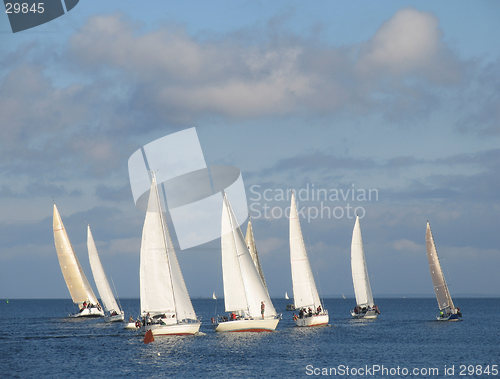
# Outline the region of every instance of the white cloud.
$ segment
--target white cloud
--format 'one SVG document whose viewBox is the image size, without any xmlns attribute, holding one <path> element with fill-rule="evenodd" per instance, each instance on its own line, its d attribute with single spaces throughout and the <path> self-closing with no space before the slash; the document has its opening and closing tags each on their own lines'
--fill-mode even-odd
<svg viewBox="0 0 500 379">
<path fill-rule="evenodd" d="M 401 106 L 401 114 L 408 114 L 408 108 L 427 112 L 429 104 L 419 86 L 407 83 L 405 75 L 419 75 L 441 86 L 444 77 L 450 82 L 460 76 L 460 62 L 443 43 L 437 19 L 430 14 L 409 9 L 398 12 L 377 31 L 372 39 L 364 44 L 339 48 L 327 46 L 310 46 L 309 42 L 298 37 L 274 40 L 271 33 L 268 41 L 258 46 L 251 45 L 241 34 L 230 34 L 223 40 L 199 40 L 186 34 L 185 30 L 165 27 L 147 33 L 120 15 L 99 16 L 90 19 L 86 25 L 70 39 L 70 52 L 82 67 L 92 71 L 102 69 L 102 75 L 109 74 L 109 69 L 122 73 L 122 83 L 126 83 L 138 107 L 145 107 L 162 119 L 188 121 L 205 114 L 215 114 L 224 116 L 251 117 L 302 112 L 333 112 L 346 107 L 361 107 L 380 106 L 379 100 L 374 102 L 374 96 L 379 93 L 391 94 L 389 101 L 405 97 L 412 104 Z M 393 76 L 392 80 L 379 80 L 381 73 Z M 414 106 L 421 101 L 426 105 Z"/>
<path fill-rule="evenodd" d="M 413 241 L 406 239 L 398 239 L 400 240 L 393 241 L 392 246 L 395 250 L 402 252 L 411 252 L 409 253 L 417 252 L 421 252 L 425 251 L 425 246 L 422 244 L 418 244 Z"/>
<path fill-rule="evenodd" d="M 438 20 L 433 15 L 412 9 L 404 9 L 399 11 L 389 20 L 384 23 L 368 44 L 360 60 L 359 64 L 360 68 L 367 70 L 369 66 L 370 68 L 388 69 L 398 74 L 426 67 L 434 60 L 439 53 L 440 45 L 441 33 L 438 28 Z"/>
<path fill-rule="evenodd" d="M 361 74 L 377 78 L 382 74 L 386 77 L 391 75 L 393 80 L 405 75 L 407 79 L 418 77 L 424 78 L 435 84 L 458 84 L 463 76 L 464 65 L 443 41 L 443 34 L 439 27 L 438 19 L 432 14 L 409 8 L 399 11 L 390 19 L 383 24 L 371 39 L 361 48 L 357 69 Z"/>
</svg>

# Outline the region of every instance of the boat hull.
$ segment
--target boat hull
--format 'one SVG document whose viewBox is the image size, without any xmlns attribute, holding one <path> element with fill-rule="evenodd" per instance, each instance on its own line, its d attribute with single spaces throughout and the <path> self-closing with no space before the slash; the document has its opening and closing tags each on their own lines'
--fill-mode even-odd
<svg viewBox="0 0 500 379">
<path fill-rule="evenodd" d="M 378 317 L 378 313 L 374 310 L 372 310 L 362 313 L 355 313 L 352 309 L 351 314 L 351 316 L 356 319 L 375 319 Z"/>
<path fill-rule="evenodd" d="M 105 316 L 105 322 L 120 322 L 124 321 L 124 312 L 122 311 L 121 313 L 113 316 L 107 315 L 109 316 Z"/>
<path fill-rule="evenodd" d="M 218 324 L 215 330 L 217 332 L 271 332 L 275 330 L 279 321 L 279 318 L 267 318 L 265 319 L 244 319 L 228 321 L 222 322 Z"/>
<path fill-rule="evenodd" d="M 295 321 L 296 326 L 301 327 L 325 326 L 328 325 L 329 319 L 329 315 L 327 314 L 321 314 L 317 315 L 314 315 L 302 318 L 297 318 Z"/>
<path fill-rule="evenodd" d="M 104 313 L 103 311 L 93 307 L 94 308 L 86 308 L 84 309 L 80 312 L 76 314 L 71 315 L 69 316 L 75 318 L 86 317 L 104 317 Z"/>
<path fill-rule="evenodd" d="M 136 321 L 132 321 L 134 322 L 128 322 L 124 327 L 124 329 L 131 329 L 135 330 L 140 329 L 142 325 L 141 326 L 137 326 L 136 323 Z"/>
<path fill-rule="evenodd" d="M 147 329 L 152 331 L 153 336 L 172 335 L 192 335 L 197 334 L 202 323 L 198 322 L 194 322 L 192 323 L 183 323 L 168 325 L 148 325 L 145 329 L 147 333 Z"/>
<path fill-rule="evenodd" d="M 443 317 L 439 316 L 439 315 L 436 317 L 437 321 L 461 321 L 461 316 L 457 314 L 450 314 Z"/>
</svg>

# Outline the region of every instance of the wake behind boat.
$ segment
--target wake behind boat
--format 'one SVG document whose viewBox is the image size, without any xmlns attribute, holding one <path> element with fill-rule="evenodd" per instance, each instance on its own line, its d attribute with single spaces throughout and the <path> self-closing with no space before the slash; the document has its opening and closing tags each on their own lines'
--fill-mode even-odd
<svg viewBox="0 0 500 379">
<path fill-rule="evenodd" d="M 454 305 L 446 282 L 442 270 L 438 256 L 429 222 L 427 222 L 426 231 L 426 244 L 427 256 L 435 293 L 440 313 L 437 317 L 437 321 L 457 321 L 461 319 L 462 315 L 459 308 Z"/>
<path fill-rule="evenodd" d="M 124 320 L 124 312 L 120 308 L 117 303 L 114 296 L 106 276 L 101 262 L 98 253 L 92 234 L 90 227 L 88 224 L 87 235 L 87 245 L 90 265 L 99 294 L 105 310 L 105 322 L 118 322 Z"/>
<path fill-rule="evenodd" d="M 53 210 L 53 229 L 55 246 L 57 253 L 58 259 L 64 279 L 74 303 L 78 305 L 79 312 L 69 317 L 102 317 L 104 314 L 75 254 L 56 205 L 54 203 Z"/>
<path fill-rule="evenodd" d="M 351 264 L 353 283 L 357 305 L 351 312 L 351 316 L 354 318 L 375 319 L 380 313 L 378 306 L 374 304 L 372 292 L 367 270 L 359 218 L 357 215 L 352 235 L 351 252 Z"/>
<path fill-rule="evenodd" d="M 295 193 L 292 191 L 290 211 L 290 254 L 294 304 L 294 308 L 299 311 L 299 315 L 294 314 L 293 318 L 297 326 L 318 326 L 327 325 L 329 321 L 329 317 L 328 312 L 321 303 L 313 276 L 303 238 L 295 199 Z"/>
<path fill-rule="evenodd" d="M 145 330 L 151 330 L 154 336 L 163 335 L 186 335 L 198 333 L 201 323 L 198 321 L 187 290 L 163 213 L 155 176 L 152 172 L 152 180 L 148 203 L 143 229 L 140 256 L 140 297 L 141 313 Z"/>
<path fill-rule="evenodd" d="M 221 236 L 222 268 L 223 276 L 225 311 L 230 313 L 229 317 L 223 316 L 216 321 L 216 332 L 262 332 L 275 330 L 279 320 L 264 283 L 246 245 L 232 209 L 225 193 L 223 199 L 222 215 Z"/>
</svg>

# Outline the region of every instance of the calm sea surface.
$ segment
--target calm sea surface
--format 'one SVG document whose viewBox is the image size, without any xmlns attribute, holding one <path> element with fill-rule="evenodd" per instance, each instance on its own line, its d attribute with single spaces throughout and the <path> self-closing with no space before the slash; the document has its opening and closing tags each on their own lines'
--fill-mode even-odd
<svg viewBox="0 0 500 379">
<path fill-rule="evenodd" d="M 193 299 L 193 305 L 202 322 L 200 336 L 174 337 L 157 337 L 153 343 L 145 345 L 141 336 L 137 332 L 123 329 L 123 323 L 106 324 L 102 319 L 70 319 L 64 316 L 75 311 L 71 300 L 2 300 L 0 304 L 0 377 L 208 377 L 304 377 L 327 373 L 341 377 L 342 367 L 350 377 L 361 377 L 359 369 L 379 368 L 393 371 L 368 371 L 366 377 L 403 377 L 404 368 L 410 370 L 408 376 L 416 376 L 415 369 L 427 374 L 418 377 L 445 377 L 445 368 L 454 369 L 455 376 L 500 377 L 492 368 L 500 363 L 500 299 L 454 299 L 464 314 L 463 321 L 450 323 L 433 321 L 438 308 L 435 299 L 377 299 L 382 313 L 378 320 L 370 321 L 355 321 L 350 318 L 348 310 L 354 306 L 354 299 L 325 299 L 325 306 L 330 311 L 331 326 L 307 329 L 294 327 L 292 313 L 285 311 L 287 300 L 274 298 L 274 306 L 284 315 L 275 333 L 215 333 L 209 319 L 216 313 L 223 314 L 223 300 Z M 129 315 L 137 316 L 139 312 L 139 299 L 121 299 L 128 320 Z M 490 374 L 485 375 L 488 365 Z"/>
</svg>

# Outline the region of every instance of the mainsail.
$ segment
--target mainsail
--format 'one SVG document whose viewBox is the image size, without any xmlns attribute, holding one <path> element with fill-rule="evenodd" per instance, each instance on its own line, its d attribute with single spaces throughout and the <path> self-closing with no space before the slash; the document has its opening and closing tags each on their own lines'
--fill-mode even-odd
<svg viewBox="0 0 500 379">
<path fill-rule="evenodd" d="M 236 219 L 226 195 L 224 194 L 223 202 L 221 239 L 222 261 L 224 292 L 225 310 L 238 312 L 241 315 L 247 315 L 251 317 L 256 318 L 261 316 L 261 302 L 263 301 L 265 305 L 265 310 L 264 317 L 271 317 L 277 315 L 268 293 L 254 264 L 244 240 Z"/>
<path fill-rule="evenodd" d="M 106 276 L 98 254 L 97 250 L 91 231 L 90 227 L 88 224 L 87 237 L 87 245 L 89 257 L 89 260 L 95 283 L 97 287 L 101 300 L 106 311 L 110 313 L 114 311 L 120 313 L 121 311 L 116 301 Z"/>
<path fill-rule="evenodd" d="M 453 309 L 455 308 L 448 289 L 442 270 L 438 256 L 429 222 L 427 222 L 426 233 L 426 248 L 430 271 L 439 308 L 441 310 L 448 308 Z"/>
<path fill-rule="evenodd" d="M 73 301 L 81 307 L 83 302 L 89 302 L 93 304 L 98 304 L 97 299 L 85 275 L 75 254 L 72 246 L 57 208 L 54 203 L 53 210 L 53 224 L 54 240 L 58 258 L 62 273 Z"/>
<path fill-rule="evenodd" d="M 250 219 L 249 219 L 246 232 L 245 239 L 246 244 L 255 266 L 257 269 L 263 283 L 267 289 L 267 286 L 262 269 L 259 258 L 255 243 L 252 224 Z"/>
<path fill-rule="evenodd" d="M 301 230 L 300 222 L 297 210 L 294 191 L 292 191 L 290 213 L 290 254 L 292 277 L 294 304 L 295 308 L 309 307 L 313 307 L 314 310 L 321 304 L 308 258 Z"/>
<path fill-rule="evenodd" d="M 360 306 L 368 306 L 372 307 L 374 304 L 370 283 L 367 270 L 365 256 L 363 246 L 361 230 L 358 216 L 357 215 L 353 231 L 351 247 L 351 265 L 353 282 L 357 305 Z"/>
<path fill-rule="evenodd" d="M 164 314 L 169 313 L 175 315 L 171 319 L 172 323 L 186 319 L 196 320 L 196 316 L 184 281 L 162 210 L 155 176 L 153 172 L 148 204 L 143 228 L 140 258 L 140 293 L 141 313 L 144 315 L 148 313 L 152 316 L 156 314 Z"/>
</svg>

